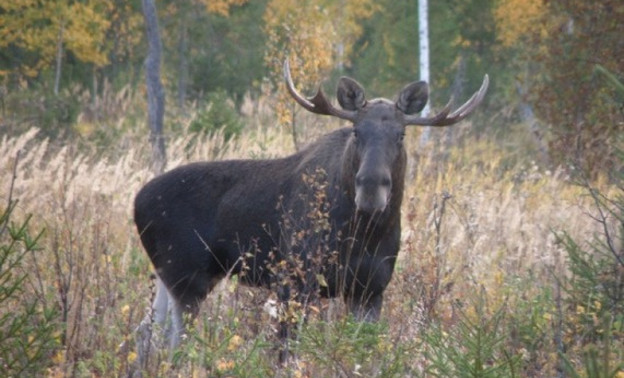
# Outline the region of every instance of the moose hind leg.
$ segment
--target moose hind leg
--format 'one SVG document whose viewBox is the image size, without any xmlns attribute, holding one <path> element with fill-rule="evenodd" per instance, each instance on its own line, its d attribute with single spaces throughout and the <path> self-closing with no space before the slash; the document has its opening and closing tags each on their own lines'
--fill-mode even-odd
<svg viewBox="0 0 624 378">
<path fill-rule="evenodd" d="M 169 334 L 169 347 L 170 353 L 179 346 L 181 338 L 183 334 L 185 329 L 184 322 L 184 314 L 183 307 L 178 301 L 172 300 L 171 313 L 171 328 Z"/>
<path fill-rule="evenodd" d="M 178 346 L 185 330 L 185 313 L 187 319 L 191 319 L 196 316 L 199 308 L 199 303 L 202 298 L 191 297 L 187 295 L 180 299 L 177 299 L 174 294 L 167 287 L 161 278 L 157 276 L 156 281 L 156 291 L 151 308 L 151 312 L 145 317 L 138 329 L 138 354 L 145 361 L 151 349 L 156 350 L 165 347 L 171 352 Z M 182 300 L 188 301 L 188 304 L 183 304 Z"/>
<path fill-rule="evenodd" d="M 166 322 L 169 311 L 171 300 L 170 296 L 164 284 L 160 278 L 156 275 L 155 284 L 155 288 L 154 299 L 150 309 L 135 331 L 136 335 L 137 353 L 140 366 L 145 367 L 150 353 L 152 353 L 162 345 L 162 339 L 166 337 L 167 332 L 166 327 Z"/>
<path fill-rule="evenodd" d="M 156 295 L 153 304 L 152 303 L 153 319 L 154 323 L 161 327 L 165 327 L 164 326 L 167 316 L 169 310 L 170 300 L 170 296 L 166 287 L 160 278 L 156 277 Z"/>
<path fill-rule="evenodd" d="M 196 271 L 182 275 L 167 277 L 171 280 L 173 278 L 174 285 L 167 288 L 169 295 L 169 305 L 170 319 L 168 333 L 169 350 L 172 350 L 179 346 L 181 340 L 185 332 L 187 325 L 197 317 L 201 303 L 216 284 L 223 276 L 217 273 L 211 274 L 205 271 Z"/>
</svg>

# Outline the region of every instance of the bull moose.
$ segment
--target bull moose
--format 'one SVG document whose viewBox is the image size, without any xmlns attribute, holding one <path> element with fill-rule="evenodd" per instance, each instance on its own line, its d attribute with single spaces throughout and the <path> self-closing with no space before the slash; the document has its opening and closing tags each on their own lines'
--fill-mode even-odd
<svg viewBox="0 0 624 378">
<path fill-rule="evenodd" d="M 171 311 L 170 347 L 177 346 L 184 326 L 183 315 L 196 316 L 201 302 L 220 280 L 230 274 L 238 274 L 242 283 L 276 289 L 279 300 L 286 301 L 293 292 L 301 301 L 314 293 L 322 297 L 343 297 L 349 310 L 357 320 L 376 321 L 380 315 L 384 291 L 391 279 L 400 244 L 402 200 L 406 167 L 406 152 L 402 142 L 407 125 L 449 126 L 465 118 L 482 102 L 488 86 L 488 75 L 484 77 L 481 87 L 465 104 L 451 112 L 451 102 L 433 117 L 418 117 L 428 99 L 428 84 L 422 81 L 410 83 L 402 89 L 396 102 L 381 98 L 367 101 L 363 87 L 353 79 L 341 77 L 336 90 L 340 108 L 333 106 L 320 88 L 313 98 L 307 99 L 297 92 L 292 81 L 287 59 L 284 63 L 284 78 L 289 92 L 297 103 L 312 113 L 337 117 L 350 122 L 350 126 L 328 133 L 293 155 L 278 159 L 196 162 L 173 169 L 149 181 L 136 196 L 134 217 L 141 241 L 155 269 L 158 280 L 151 321 L 162 325 Z M 287 281 L 278 266 L 290 267 L 300 272 Z M 309 216 L 315 206 L 320 216 Z"/>
</svg>

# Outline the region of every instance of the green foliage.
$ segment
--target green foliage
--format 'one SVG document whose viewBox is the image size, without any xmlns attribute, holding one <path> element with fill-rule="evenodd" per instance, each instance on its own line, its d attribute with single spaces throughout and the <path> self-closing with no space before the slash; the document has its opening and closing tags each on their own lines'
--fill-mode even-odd
<svg viewBox="0 0 624 378">
<path fill-rule="evenodd" d="M 221 132 L 226 140 L 239 135 L 243 128 L 243 124 L 237 111 L 225 92 L 221 90 L 209 93 L 207 97 L 207 104 L 198 111 L 196 117 L 190 124 L 189 131 L 199 133 L 203 133 L 212 134 L 216 132 Z"/>
<path fill-rule="evenodd" d="M 263 357 L 265 352 L 270 352 L 271 344 L 264 341 L 262 337 L 257 337 L 251 340 L 246 341 L 236 334 L 231 332 L 219 332 L 217 337 L 204 338 L 196 335 L 191 347 L 185 347 L 176 354 L 174 361 L 179 363 L 189 361 L 203 368 L 211 376 L 260 377 L 270 375 L 272 371 L 271 367 Z"/>
<path fill-rule="evenodd" d="M 28 291 L 28 271 L 26 258 L 38 251 L 38 241 L 43 233 L 32 236 L 29 230 L 30 217 L 20 224 L 13 224 L 10 219 L 17 202 L 11 202 L 0 215 L 0 364 L 4 376 L 14 377 L 19 376 L 35 376 L 42 375 L 47 367 L 51 365 L 50 358 L 59 346 L 59 337 L 58 312 L 43 301 Z"/>
<path fill-rule="evenodd" d="M 33 127 L 37 127 L 41 129 L 44 136 L 54 136 L 65 135 L 69 132 L 71 133 L 72 127 L 75 123 L 82 104 L 76 100 L 76 93 L 71 89 L 62 90 L 58 95 L 54 95 L 51 90 L 44 88 L 33 88 L 29 90 L 14 92 L 9 95 L 4 99 L 7 109 L 6 128 L 1 132 L 19 133 L 23 132 Z"/>
<path fill-rule="evenodd" d="M 483 292 L 479 297 L 473 299 L 472 307 L 463 308 L 459 306 L 454 307 L 458 316 L 457 323 L 447 330 L 440 326 L 433 326 L 425 335 L 426 348 L 425 353 L 430 362 L 426 372 L 432 376 L 445 377 L 511 377 L 516 376 L 519 357 L 511 354 L 505 344 L 507 338 L 503 321 L 509 309 L 504 305 L 488 314 L 485 294 Z"/>
<path fill-rule="evenodd" d="M 594 71 L 602 74 L 610 83 L 615 89 L 617 94 L 616 98 L 620 97 L 619 98 L 621 102 L 624 98 L 624 83 L 618 79 L 615 75 L 599 64 L 594 67 Z"/>
<path fill-rule="evenodd" d="M 563 369 L 570 377 L 577 378 L 585 377 L 600 378 L 616 378 L 621 377 L 621 375 L 624 370 L 624 362 L 621 362 L 614 367 L 612 365 L 610 351 L 607 343 L 606 347 L 600 348 L 600 349 L 594 345 L 589 345 L 583 352 L 582 362 L 583 368 L 578 370 L 574 365 L 565 355 L 561 355 L 563 365 Z M 619 354 L 621 360 L 622 356 L 622 351 L 614 351 Z"/>
<path fill-rule="evenodd" d="M 520 277 L 514 277 L 504 284 L 506 297 L 506 311 L 503 328 L 506 335 L 505 347 L 509 348 L 509 354 L 519 357 L 516 373 L 519 376 L 535 376 L 539 371 L 544 371 L 544 367 L 552 357 L 550 350 L 553 346 L 553 328 L 552 319 L 556 309 L 552 291 L 549 285 L 544 286 L 540 284 L 541 280 L 533 271 Z"/>
<path fill-rule="evenodd" d="M 347 67 L 346 74 L 354 77 L 363 84 L 372 97 L 379 95 L 388 96 L 398 91 L 403 85 L 414 80 L 418 77 L 418 25 L 417 2 L 380 1 L 381 11 L 377 12 L 369 19 L 363 20 L 363 34 L 355 43 L 351 60 L 352 64 Z M 432 54 L 432 59 L 438 59 L 438 54 Z"/>
<path fill-rule="evenodd" d="M 586 245 L 579 243 L 565 232 L 557 235 L 559 242 L 564 246 L 571 276 L 565 281 L 566 299 L 566 307 L 572 310 L 565 323 L 565 341 L 568 345 L 568 349 L 572 351 L 582 350 L 582 361 L 576 361 L 567 353 L 560 351 L 564 368 L 573 376 L 581 376 L 576 372 L 583 369 L 587 375 L 593 377 L 616 377 L 624 371 L 624 251 L 621 246 L 624 242 L 624 197 L 620 194 L 611 198 L 591 187 L 589 183 L 584 184 L 594 203 L 595 219 L 600 225 L 602 232 Z M 622 172 L 617 186 L 620 192 L 624 189 L 624 177 Z"/>
<path fill-rule="evenodd" d="M 492 7 L 491 0 L 475 0 L 467 1 L 446 0 L 429 2 L 430 47 L 432 100 L 434 106 L 443 106 L 448 100 L 454 81 L 459 81 L 465 92 L 480 85 L 484 73 L 489 73 L 493 80 L 493 86 L 502 79 L 504 71 L 499 65 L 505 62 L 493 60 L 493 49 L 496 45 L 493 27 L 492 15 L 487 10 Z M 361 21 L 364 25 L 364 33 L 355 44 L 351 59 L 352 65 L 347 69 L 347 73 L 354 76 L 374 95 L 392 95 L 407 83 L 417 79 L 419 70 L 418 41 L 418 9 L 417 2 L 400 2 L 383 0 L 378 2 L 381 8 L 372 18 Z M 493 100 L 489 94 L 485 101 Z M 455 98 L 458 102 L 464 98 Z"/>
<path fill-rule="evenodd" d="M 264 74 L 263 63 L 265 41 L 261 21 L 266 5 L 266 0 L 249 2 L 241 6 L 231 7 L 228 16 L 216 13 L 207 13 L 200 9 L 188 9 L 181 5 L 178 20 L 187 24 L 165 30 L 171 37 L 165 39 L 166 61 L 170 62 L 169 68 L 165 67 L 178 83 L 183 68 L 181 54 L 185 54 L 188 61 L 188 98 L 201 98 L 204 93 L 215 91 L 225 91 L 234 101 L 238 108 L 247 93 L 257 93 Z M 186 33 L 186 51 L 180 36 L 180 33 Z"/>
<path fill-rule="evenodd" d="M 375 323 L 357 322 L 351 317 L 347 317 L 341 320 L 331 322 L 315 321 L 303 326 L 297 338 L 297 342 L 294 348 L 296 356 L 312 362 L 321 369 L 313 375 L 332 376 L 393 376 L 406 373 L 407 360 L 411 358 L 410 352 L 416 347 L 410 343 L 399 343 L 390 339 L 388 331 L 388 325 L 384 323 Z"/>
<path fill-rule="evenodd" d="M 623 276 L 624 262 L 620 253 L 612 253 L 608 246 L 598 239 L 589 249 L 582 248 L 568 234 L 564 233 L 558 236 L 566 251 L 571 275 L 567 286 L 568 306 L 574 310 L 576 319 L 571 325 L 574 329 L 574 333 L 580 335 L 584 342 L 591 342 L 602 339 L 606 332 L 613 331 L 619 333 L 624 332 L 624 281 Z M 605 324 L 610 324 L 616 328 L 608 330 L 604 328 Z"/>
</svg>

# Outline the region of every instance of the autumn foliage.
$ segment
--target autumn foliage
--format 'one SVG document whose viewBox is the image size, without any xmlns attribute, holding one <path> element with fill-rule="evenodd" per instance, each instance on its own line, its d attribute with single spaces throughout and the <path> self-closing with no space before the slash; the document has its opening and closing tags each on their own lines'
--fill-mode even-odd
<svg viewBox="0 0 624 378">
<path fill-rule="evenodd" d="M 467 120 L 449 130 L 433 131 L 432 145 L 418 146 L 419 127 L 409 128 L 406 136 L 409 164 L 402 218 L 401 249 L 379 324 L 360 324 L 347 317 L 340 301 L 320 301 L 306 322 L 292 314 L 301 327 L 292 345 L 295 356 L 285 367 L 276 364 L 275 293 L 241 286 L 236 278 L 224 280 L 206 300 L 195 326 L 174 356 L 155 354 L 143 376 L 557 376 L 624 377 L 623 259 L 624 43 L 624 3 L 620 0 L 430 0 L 432 71 L 430 89 L 432 110 L 440 109 L 452 95 L 461 103 L 488 72 L 492 83 L 483 105 Z M 150 306 L 152 269 L 132 222 L 132 201 L 138 189 L 150 179 L 143 61 L 147 52 L 140 0 L 13 0 L 0 2 L 0 208 L 0 376 L 127 376 L 137 372 L 134 331 Z M 281 69 L 288 56 L 297 90 L 311 96 L 321 85 L 332 99 L 338 75 L 354 76 L 374 96 L 389 97 L 418 77 L 416 3 L 387 0 L 258 0 L 157 0 L 163 47 L 162 77 L 167 103 L 164 125 L 169 169 L 191 161 L 283 157 L 324 132 L 340 127 L 344 123 L 300 111 L 284 92 Z"/>
<path fill-rule="evenodd" d="M 0 48 L 12 50 L 19 49 L 28 57 L 23 60 L 17 60 L 18 57 L 13 57 L 13 68 L 22 74 L 28 76 L 38 75 L 40 71 L 52 65 L 57 54 L 62 54 L 62 49 L 69 51 L 79 60 L 101 67 L 108 63 L 108 59 L 105 44 L 106 31 L 110 25 L 110 21 L 105 15 L 108 10 L 113 8 L 113 4 L 109 1 L 103 2 L 89 1 L 85 2 L 77 2 L 65 0 L 58 1 L 54 0 L 46 1 L 17 0 L 8 2 L 1 6 L 0 19 Z M 8 67 L 2 67 L 5 71 L 0 71 L 3 76 L 9 74 Z"/>
<path fill-rule="evenodd" d="M 622 169 L 621 162 L 615 159 L 617 151 L 622 145 L 621 135 L 624 130 L 624 112 L 622 108 L 622 96 L 617 94 L 616 87 L 605 77 L 600 74 L 599 69 L 621 74 L 624 70 L 624 47 L 621 37 L 624 33 L 624 5 L 619 1 L 588 2 L 575 0 L 546 2 L 539 0 L 506 0 L 499 3 L 495 11 L 499 28 L 499 37 L 504 46 L 519 49 L 525 58 L 529 60 L 525 67 L 527 74 L 524 85 L 531 87 L 527 100 L 534 103 L 538 115 L 548 126 L 551 157 L 558 163 L 572 165 L 587 172 L 614 171 Z"/>
</svg>

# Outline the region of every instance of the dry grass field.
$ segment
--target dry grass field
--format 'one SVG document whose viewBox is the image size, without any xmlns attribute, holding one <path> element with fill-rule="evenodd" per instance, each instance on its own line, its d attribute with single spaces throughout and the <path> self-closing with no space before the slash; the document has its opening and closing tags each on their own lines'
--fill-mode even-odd
<svg viewBox="0 0 624 378">
<path fill-rule="evenodd" d="M 469 139 L 441 155 L 430 148 L 413 155 L 403 205 L 403 242 L 396 270 L 387 292 L 380 324 L 358 324 L 347 317 L 340 300 L 326 301 L 298 333 L 292 346 L 295 356 L 284 368 L 277 365 L 275 323 L 264 309 L 273 293 L 238 285 L 235 277 L 222 283 L 210 294 L 194 327 L 171 360 L 161 355 L 153 356 L 144 375 L 192 377 L 223 376 L 365 377 L 378 376 L 520 376 L 543 377 L 566 376 L 624 376 L 622 367 L 624 344 L 622 304 L 617 302 L 608 311 L 599 291 L 576 301 L 578 275 L 571 266 L 570 239 L 585 250 L 594 251 L 604 231 L 594 199 L 564 168 L 545 170 L 511 148 L 486 140 Z M 39 309 L 31 314 L 38 321 L 24 327 L 43 325 L 40 311 L 50 311 L 50 330 L 20 341 L 24 351 L 1 345 L 0 368 L 16 374 L 7 361 L 18 353 L 23 361 L 40 344 L 43 357 L 32 374 L 54 376 L 125 376 L 133 371 L 136 360 L 133 331 L 147 312 L 152 294 L 151 266 L 140 244 L 132 219 L 133 196 L 152 176 L 148 168 L 150 150 L 145 131 L 121 131 L 113 144 L 102 151 L 83 139 L 59 145 L 37 136 L 37 128 L 0 140 L 0 201 L 3 209 L 11 198 L 17 203 L 9 221 L 19 226 L 31 215 L 27 228 L 33 236 L 43 231 L 34 250 L 24 255 L 13 276 L 24 276 L 19 295 L 8 297 L 0 307 L 2 320 L 35 300 Z M 168 169 L 195 160 L 284 156 L 294 151 L 289 132 L 251 118 L 241 135 L 227 142 L 220 136 L 199 136 L 182 130 L 168 137 Z M 600 176 L 590 184 L 610 199 L 622 195 L 622 189 Z M 622 286 L 624 267 L 616 265 L 608 281 Z M 418 131 L 410 130 L 406 144 L 414 152 L 418 143 Z M 309 132 L 311 138 L 336 125 L 324 124 Z M 617 219 L 608 216 L 608 229 L 616 233 Z"/>
</svg>

